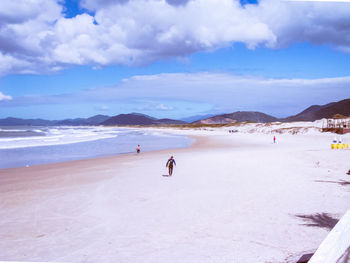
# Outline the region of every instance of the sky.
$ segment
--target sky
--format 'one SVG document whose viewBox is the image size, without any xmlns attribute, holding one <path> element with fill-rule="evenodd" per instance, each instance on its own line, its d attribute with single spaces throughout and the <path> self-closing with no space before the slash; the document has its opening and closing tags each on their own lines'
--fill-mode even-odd
<svg viewBox="0 0 350 263">
<path fill-rule="evenodd" d="M 137 112 L 160 118 L 165 117 L 179 119 L 195 115 L 218 114 L 239 111 L 259 111 L 278 117 L 294 115 L 312 105 L 319 105 L 350 98 L 350 1 L 344 0 L 340 1 L 230 0 L 7 0 L 1 0 L 0 7 L 0 117 L 59 119 L 89 117 L 99 114 L 112 116 L 123 113 Z"/>
</svg>

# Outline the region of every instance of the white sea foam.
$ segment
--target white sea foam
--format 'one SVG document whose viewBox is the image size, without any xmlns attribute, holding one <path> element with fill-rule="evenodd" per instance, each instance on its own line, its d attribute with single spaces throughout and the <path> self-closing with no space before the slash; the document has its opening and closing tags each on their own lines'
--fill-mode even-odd
<svg viewBox="0 0 350 263">
<path fill-rule="evenodd" d="M 26 129 L 6 129 L 0 128 L 0 132 L 24 132 L 28 130 Z"/>
<path fill-rule="evenodd" d="M 18 137 L 6 138 L 0 138 L 0 149 L 9 149 L 30 147 L 45 146 L 54 145 L 69 144 L 104 139 L 117 137 L 122 131 L 119 129 L 112 128 L 94 127 L 52 127 L 54 128 L 49 128 L 45 131 L 36 128 L 31 131 L 45 133 L 45 135 L 39 136 Z M 21 131 L 28 131 L 28 129 L 21 130 L 17 130 L 11 129 L 10 132 Z"/>
<path fill-rule="evenodd" d="M 149 131 L 146 130 L 144 131 L 143 132 L 144 135 L 148 135 L 160 137 L 174 137 L 174 134 L 167 133 L 162 131 L 161 132 L 157 131 L 153 131 L 149 130 Z"/>
</svg>

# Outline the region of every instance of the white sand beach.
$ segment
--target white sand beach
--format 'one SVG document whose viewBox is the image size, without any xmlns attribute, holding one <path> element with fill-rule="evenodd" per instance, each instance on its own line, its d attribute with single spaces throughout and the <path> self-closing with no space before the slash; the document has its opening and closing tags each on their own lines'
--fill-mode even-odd
<svg viewBox="0 0 350 263">
<path fill-rule="evenodd" d="M 110 262 L 172 262 L 192 263 L 197 262 L 295 262 L 302 254 L 314 252 L 334 225 L 350 207 L 350 176 L 345 174 L 350 168 L 350 149 L 330 150 L 330 144 L 335 135 L 329 133 L 309 132 L 302 134 L 275 134 L 258 132 L 252 133 L 245 132 L 229 133 L 224 129 L 208 130 L 173 130 L 172 132 L 193 136 L 197 141 L 189 148 L 125 155 L 36 166 L 0 170 L 0 261 Z M 167 174 L 165 164 L 170 155 L 174 155 L 177 164 L 172 177 L 162 176 Z M 350 142 L 350 135 L 344 135 L 342 140 Z M 273 135 L 278 140 L 273 144 Z"/>
</svg>

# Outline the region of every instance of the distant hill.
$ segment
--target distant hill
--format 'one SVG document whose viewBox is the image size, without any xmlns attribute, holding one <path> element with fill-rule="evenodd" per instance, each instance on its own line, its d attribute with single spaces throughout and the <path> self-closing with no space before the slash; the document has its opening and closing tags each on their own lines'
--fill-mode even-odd
<svg viewBox="0 0 350 263">
<path fill-rule="evenodd" d="M 33 119 L 27 119 L 13 118 L 11 117 L 3 119 L 0 119 L 0 126 L 70 126 L 91 125 L 98 125 L 102 122 L 110 118 L 109 116 L 101 115 L 97 115 L 92 117 L 88 118 L 64 119 L 66 120 L 55 120 Z"/>
<path fill-rule="evenodd" d="M 177 120 L 167 119 L 158 119 L 142 114 L 134 113 L 130 113 L 132 114 L 122 114 L 114 116 L 101 123 L 103 125 L 109 126 L 116 125 L 147 125 L 166 124 L 184 124 L 187 122 Z"/>
<path fill-rule="evenodd" d="M 350 115 L 350 99 L 346 99 L 337 102 L 333 102 L 325 105 L 313 105 L 296 115 L 279 119 L 261 112 L 245 111 L 239 111 L 227 114 L 215 115 L 192 116 L 181 120 L 167 119 L 169 118 L 159 119 L 143 114 L 138 113 L 122 114 L 111 117 L 104 115 L 98 115 L 88 118 L 80 118 L 60 120 L 30 119 L 25 119 L 8 117 L 4 119 L 0 119 L 0 126 L 73 126 L 96 125 L 104 125 L 108 126 L 117 125 L 157 125 L 176 124 L 180 125 L 190 122 L 194 124 L 224 124 L 236 122 L 255 122 L 262 123 L 279 121 L 283 122 L 304 121 L 313 121 L 325 118 L 330 118 L 337 114 L 349 117 Z"/>
<path fill-rule="evenodd" d="M 88 118 L 79 118 L 59 120 L 30 119 L 26 119 L 14 118 L 11 117 L 3 119 L 0 119 L 0 126 L 74 126 L 97 125 L 105 125 L 109 126 L 114 125 L 146 125 L 169 124 L 185 124 L 186 122 L 179 120 L 175 120 L 166 118 L 162 119 L 157 119 L 153 117 L 146 115 L 138 113 L 133 113 L 129 114 L 122 114 L 112 117 L 104 115 L 98 115 Z"/>
<path fill-rule="evenodd" d="M 187 122 L 181 120 L 177 120 L 165 118 L 164 119 L 160 119 L 156 120 L 156 123 L 154 124 L 175 124 L 179 125 L 183 124 L 187 124 Z"/>
<path fill-rule="evenodd" d="M 340 114 L 346 116 L 350 116 L 350 99 L 346 99 L 338 102 L 333 102 L 325 105 L 319 106 L 321 105 L 314 105 L 310 107 L 296 115 L 288 117 L 280 120 L 286 122 L 297 121 L 313 121 L 318 120 L 324 118 L 330 118 L 337 114 Z"/>
<path fill-rule="evenodd" d="M 260 112 L 242 111 L 237 111 L 239 112 L 234 112 L 232 113 L 219 115 L 193 122 L 193 124 L 223 124 L 237 122 L 258 122 L 262 123 L 278 121 L 278 119 L 272 116 Z"/>
<path fill-rule="evenodd" d="M 209 118 L 214 116 L 218 114 L 207 114 L 205 115 L 196 115 L 188 117 L 182 118 L 181 121 L 189 122 L 190 123 L 194 122 L 198 120 L 201 120 Z"/>
<path fill-rule="evenodd" d="M 86 119 L 86 121 L 87 123 L 92 125 L 95 124 L 99 124 L 105 121 L 110 118 L 110 116 L 104 115 L 96 115 L 94 116 Z"/>
<path fill-rule="evenodd" d="M 330 118 L 337 114 L 339 114 L 348 117 L 350 116 L 350 99 L 346 99 L 338 102 L 334 102 L 324 105 L 314 105 L 309 107 L 303 111 L 296 115 L 285 118 L 281 118 L 279 119 L 269 115 L 260 112 L 240 111 L 228 114 L 218 115 L 193 122 L 195 124 L 223 124 L 235 122 L 258 122 L 262 123 L 279 121 L 283 122 L 304 121 L 313 121 L 318 120 L 324 118 Z"/>
<path fill-rule="evenodd" d="M 92 125 L 98 125 L 110 118 L 110 116 L 102 115 L 95 115 L 95 116 L 88 118 L 82 118 L 68 119 L 57 121 L 55 121 L 55 125 L 70 126 Z"/>
<path fill-rule="evenodd" d="M 121 115 L 114 116 L 101 123 L 103 125 L 108 125 L 106 126 L 115 125 L 150 125 L 154 123 L 154 120 L 148 117 L 142 115 L 130 114 L 119 114 Z"/>
<path fill-rule="evenodd" d="M 52 121 L 41 119 L 26 119 L 7 117 L 9 118 L 1 119 L 0 120 L 0 126 L 49 126 L 54 125 L 54 121 Z"/>
<path fill-rule="evenodd" d="M 56 120 L 55 125 L 62 126 L 73 126 L 86 125 L 86 119 L 82 118 L 78 118 L 74 119 L 68 119 L 57 121 Z"/>
</svg>

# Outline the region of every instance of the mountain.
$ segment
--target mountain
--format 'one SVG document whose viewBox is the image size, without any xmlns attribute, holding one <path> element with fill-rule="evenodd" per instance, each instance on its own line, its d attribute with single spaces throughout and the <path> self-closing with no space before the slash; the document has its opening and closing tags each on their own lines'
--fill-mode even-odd
<svg viewBox="0 0 350 263">
<path fill-rule="evenodd" d="M 92 117 L 88 118 L 64 119 L 66 120 L 55 120 L 33 119 L 25 119 L 15 118 L 9 117 L 4 119 L 0 119 L 0 126 L 69 126 L 90 125 L 98 125 L 102 122 L 110 118 L 109 116 L 103 115 L 97 115 Z"/>
<path fill-rule="evenodd" d="M 187 122 L 180 120 L 176 120 L 165 118 L 164 119 L 160 119 L 156 120 L 156 123 L 154 124 L 174 124 L 176 125 L 187 124 Z"/>
<path fill-rule="evenodd" d="M 273 122 L 278 121 L 278 119 L 272 116 L 259 112 L 241 111 L 237 111 L 239 112 L 235 112 L 227 114 L 218 115 L 205 119 L 193 122 L 193 124 L 224 124 L 236 122 L 261 122 L 259 123 Z"/>
<path fill-rule="evenodd" d="M 95 115 L 95 116 L 88 118 L 82 118 L 68 119 L 57 121 L 55 121 L 55 125 L 70 126 L 89 125 L 98 125 L 110 118 L 110 116 L 102 115 Z"/>
<path fill-rule="evenodd" d="M 92 117 L 86 119 L 86 122 L 91 125 L 99 124 L 105 121 L 110 118 L 110 116 L 104 115 L 96 115 Z"/>
<path fill-rule="evenodd" d="M 337 114 L 340 114 L 346 116 L 350 116 L 350 99 L 345 99 L 345 100 L 334 102 L 324 105 L 314 105 L 310 107 L 296 115 L 283 119 L 280 120 L 286 122 L 297 121 L 313 121 L 318 120 L 324 118 L 330 118 Z"/>
<path fill-rule="evenodd" d="M 55 125 L 60 126 L 73 126 L 86 125 L 86 119 L 82 118 L 78 118 L 74 119 L 70 119 L 60 120 L 55 122 Z"/>
<path fill-rule="evenodd" d="M 9 118 L 1 119 L 0 120 L 0 126 L 49 126 L 54 125 L 54 121 L 52 121 L 41 119 L 24 119 L 8 117 Z"/>
<path fill-rule="evenodd" d="M 346 116 L 350 116 L 350 99 L 347 99 L 336 102 L 334 102 L 324 105 L 314 105 L 309 107 L 303 111 L 296 115 L 285 118 L 278 119 L 272 116 L 259 112 L 240 111 L 228 114 L 217 115 L 212 117 L 193 122 L 195 124 L 222 124 L 236 122 L 243 122 L 247 121 L 252 122 L 262 122 L 260 123 L 279 121 L 283 122 L 304 121 L 313 121 L 318 120 L 324 118 L 331 118 L 335 115 L 338 114 Z"/>
<path fill-rule="evenodd" d="M 177 125 L 185 124 L 193 120 L 192 124 L 223 124 L 235 122 L 258 122 L 262 123 L 279 121 L 283 122 L 304 121 L 313 121 L 325 118 L 330 118 L 337 114 L 338 114 L 348 117 L 350 116 L 350 99 L 346 99 L 344 100 L 323 105 L 313 105 L 296 115 L 285 118 L 279 119 L 261 112 L 243 111 L 239 111 L 227 114 L 215 115 L 192 116 L 181 120 L 175 120 L 166 118 L 162 119 L 157 119 L 150 116 L 138 113 L 122 114 L 111 117 L 104 115 L 98 115 L 88 118 L 80 118 L 60 120 L 30 119 L 24 119 L 8 117 L 4 119 L 0 119 L 0 126 L 55 126 L 64 125 L 68 126 L 99 125 L 144 125 L 179 124 Z"/>
<path fill-rule="evenodd" d="M 185 122 L 190 122 L 188 123 L 194 122 L 198 120 L 201 120 L 209 118 L 215 116 L 215 114 L 208 114 L 204 115 L 196 115 L 188 117 L 182 118 L 181 120 Z"/>
<path fill-rule="evenodd" d="M 147 125 L 166 124 L 183 124 L 186 122 L 176 120 L 168 119 L 158 119 L 151 117 L 147 115 L 135 113 L 130 113 L 132 114 L 122 114 L 112 117 L 101 123 L 103 125 L 109 126 L 116 125 Z"/>
<path fill-rule="evenodd" d="M 154 122 L 154 120 L 148 117 L 142 115 L 130 114 L 122 114 L 112 117 L 101 123 L 103 125 L 111 126 L 112 125 L 152 125 Z"/>
<path fill-rule="evenodd" d="M 122 114 L 112 117 L 104 115 L 96 115 L 92 117 L 88 118 L 79 118 L 59 120 L 30 119 L 26 119 L 14 118 L 10 117 L 5 119 L 0 119 L 0 126 L 64 126 L 74 126 L 97 125 L 146 125 L 169 124 L 183 124 L 187 123 L 183 121 L 164 118 L 165 119 L 157 119 L 153 117 L 146 115 L 138 113 L 133 113 L 129 114 Z"/>
<path fill-rule="evenodd" d="M 151 116 L 145 114 L 133 112 L 129 114 L 140 116 L 143 116 L 153 120 L 157 120 L 158 119 Z"/>
</svg>

